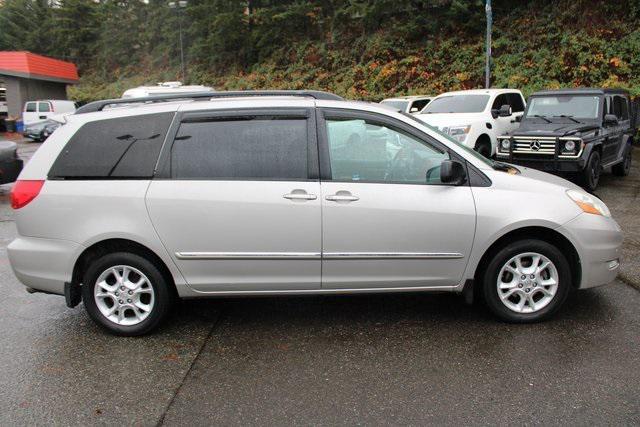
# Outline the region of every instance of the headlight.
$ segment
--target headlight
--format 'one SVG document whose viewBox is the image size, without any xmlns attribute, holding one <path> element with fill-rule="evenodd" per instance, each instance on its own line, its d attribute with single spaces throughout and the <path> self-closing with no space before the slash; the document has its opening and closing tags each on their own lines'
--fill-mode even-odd
<svg viewBox="0 0 640 427">
<path fill-rule="evenodd" d="M 584 212 L 597 215 L 601 215 L 607 217 L 611 216 L 610 212 L 608 208 L 601 200 L 596 197 L 580 191 L 574 190 L 567 190 L 568 197 L 572 199 Z"/>
<path fill-rule="evenodd" d="M 506 139 L 502 139 L 504 140 L 501 140 L 501 147 L 503 151 L 508 151 L 510 147 L 510 140 Z"/>
<path fill-rule="evenodd" d="M 574 151 L 576 146 L 574 141 L 570 140 L 565 143 L 564 147 L 566 151 Z"/>
<path fill-rule="evenodd" d="M 448 128 L 448 134 L 453 138 L 460 143 L 463 143 L 466 139 L 467 136 L 470 131 L 471 127 L 471 125 L 468 125 L 464 126 L 453 126 Z"/>
</svg>

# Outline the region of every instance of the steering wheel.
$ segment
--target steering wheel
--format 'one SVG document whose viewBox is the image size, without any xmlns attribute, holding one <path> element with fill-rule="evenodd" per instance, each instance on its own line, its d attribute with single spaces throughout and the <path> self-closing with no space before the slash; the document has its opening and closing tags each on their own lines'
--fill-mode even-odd
<svg viewBox="0 0 640 427">
<path fill-rule="evenodd" d="M 408 148 L 401 148 L 395 155 L 393 159 L 388 164 L 385 174 L 385 179 L 405 181 L 408 181 L 416 177 L 410 176 L 410 172 L 415 169 L 415 166 L 420 160 L 415 151 L 415 150 Z"/>
</svg>

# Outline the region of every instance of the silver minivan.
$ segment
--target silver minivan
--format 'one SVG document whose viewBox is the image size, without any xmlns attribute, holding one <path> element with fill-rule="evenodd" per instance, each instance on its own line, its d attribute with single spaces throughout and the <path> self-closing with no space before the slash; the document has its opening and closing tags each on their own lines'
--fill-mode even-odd
<svg viewBox="0 0 640 427">
<path fill-rule="evenodd" d="M 407 114 L 374 104 L 346 101 L 335 95 L 316 91 L 216 92 L 171 97 L 101 101 L 82 107 L 43 144 L 23 170 L 12 192 L 18 235 L 8 248 L 12 269 L 29 291 L 63 295 L 71 308 L 82 301 L 91 318 L 111 332 L 123 335 L 141 335 L 157 327 L 177 298 L 255 295 L 346 294 L 383 292 L 448 291 L 482 299 L 498 318 L 515 323 L 545 320 L 560 308 L 570 290 L 609 284 L 618 273 L 622 233 L 603 202 L 566 180 L 535 170 L 488 160 Z"/>
</svg>

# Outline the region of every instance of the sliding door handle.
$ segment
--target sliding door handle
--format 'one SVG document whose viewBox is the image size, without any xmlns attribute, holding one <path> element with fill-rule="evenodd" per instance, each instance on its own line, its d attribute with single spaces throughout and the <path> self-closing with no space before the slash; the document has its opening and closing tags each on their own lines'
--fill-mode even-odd
<svg viewBox="0 0 640 427">
<path fill-rule="evenodd" d="M 317 196 L 313 194 L 309 194 L 305 192 L 296 192 L 296 190 L 293 191 L 293 192 L 283 195 L 283 198 L 291 200 L 316 200 Z"/>
<path fill-rule="evenodd" d="M 351 195 L 352 194 L 337 194 L 333 195 L 329 195 L 324 198 L 328 201 L 343 202 L 349 202 L 358 201 L 359 197 Z"/>
</svg>

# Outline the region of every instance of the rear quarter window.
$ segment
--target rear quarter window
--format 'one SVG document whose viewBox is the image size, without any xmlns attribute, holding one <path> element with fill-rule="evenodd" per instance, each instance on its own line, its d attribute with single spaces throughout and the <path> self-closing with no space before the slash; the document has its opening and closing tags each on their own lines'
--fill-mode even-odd
<svg viewBox="0 0 640 427">
<path fill-rule="evenodd" d="M 173 112 L 102 120 L 85 123 L 71 138 L 54 163 L 49 173 L 49 179 L 130 179 L 152 178 L 153 174 L 167 131 L 173 117 Z"/>
</svg>

